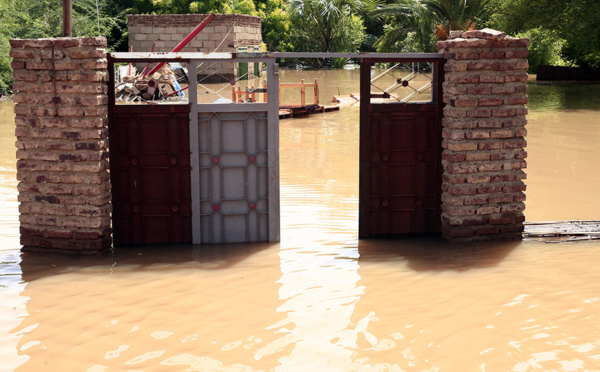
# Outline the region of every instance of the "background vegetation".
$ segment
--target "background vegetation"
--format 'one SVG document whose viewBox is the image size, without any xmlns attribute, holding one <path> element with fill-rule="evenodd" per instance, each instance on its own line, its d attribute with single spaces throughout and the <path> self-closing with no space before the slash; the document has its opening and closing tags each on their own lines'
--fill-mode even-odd
<svg viewBox="0 0 600 372">
<path fill-rule="evenodd" d="M 510 35 L 531 38 L 530 72 L 535 73 L 540 64 L 600 68 L 600 1 L 596 0 L 195 0 L 73 0 L 73 36 L 106 36 L 111 50 L 124 52 L 127 48 L 127 25 L 125 14 L 216 13 L 240 13 L 262 17 L 263 40 L 271 51 L 317 51 L 340 52 L 374 51 L 389 52 L 434 52 L 437 39 L 445 38 L 450 30 L 488 27 L 505 31 Z M 12 71 L 10 66 L 9 43 L 10 38 L 40 38 L 62 36 L 62 0 L 0 0 L 0 92 L 10 92 Z M 330 61 L 334 67 L 339 67 L 344 61 Z"/>
</svg>

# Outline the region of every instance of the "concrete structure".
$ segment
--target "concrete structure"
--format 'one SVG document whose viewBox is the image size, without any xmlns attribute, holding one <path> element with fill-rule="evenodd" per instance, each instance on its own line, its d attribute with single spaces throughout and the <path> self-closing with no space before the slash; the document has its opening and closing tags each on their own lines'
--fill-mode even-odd
<svg viewBox="0 0 600 372">
<path fill-rule="evenodd" d="M 108 249 L 111 245 L 111 187 L 108 170 L 107 84 L 106 38 L 55 38 L 57 39 L 10 40 L 14 85 L 17 158 L 17 171 L 20 208 L 21 242 L 25 249 L 37 249 L 92 253 Z"/>
<path fill-rule="evenodd" d="M 261 52 L 261 17 L 237 14 L 218 14 L 181 52 L 201 52 L 205 53 L 220 52 L 243 52 L 256 53 Z M 204 14 L 162 14 L 160 15 L 128 15 L 129 46 L 135 52 L 151 52 L 153 44 L 156 52 L 169 52 L 195 28 L 208 15 Z M 242 65 L 240 74 L 240 64 L 215 63 L 198 70 L 200 76 L 216 73 L 230 79 L 234 76 L 238 77 L 247 71 L 250 78 L 256 76 L 255 65 Z"/>
<path fill-rule="evenodd" d="M 451 242 L 521 239 L 523 228 L 525 201 L 525 180 L 526 156 L 526 121 L 528 50 L 529 40 L 507 37 L 504 33 L 492 30 L 453 32 L 449 40 L 438 42 L 437 46 L 446 56 L 444 92 L 443 144 L 442 227 L 444 237 Z"/>
</svg>

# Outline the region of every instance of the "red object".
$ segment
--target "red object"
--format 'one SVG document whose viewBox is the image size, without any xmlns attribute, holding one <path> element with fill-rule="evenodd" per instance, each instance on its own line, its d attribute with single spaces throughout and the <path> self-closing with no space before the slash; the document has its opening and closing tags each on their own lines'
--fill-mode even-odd
<svg viewBox="0 0 600 372">
<path fill-rule="evenodd" d="M 183 88 L 173 92 L 167 95 L 166 97 L 170 97 L 179 93 L 180 92 L 184 91 L 184 90 L 188 89 L 189 86 Z"/>
<path fill-rule="evenodd" d="M 215 13 L 210 13 L 198 26 L 169 52 L 178 52 L 190 42 L 215 16 Z M 147 75 L 152 75 L 162 67 L 166 62 L 161 62 L 154 67 Z"/>
<path fill-rule="evenodd" d="M 213 210 L 215 211 L 219 211 L 220 207 L 218 204 L 216 204 L 213 206 Z"/>
<path fill-rule="evenodd" d="M 249 160 L 250 162 L 254 162 L 255 161 L 255 157 L 251 155 L 250 157 L 249 155 Z"/>
<path fill-rule="evenodd" d="M 145 79 L 146 75 L 147 75 L 146 72 L 149 66 L 149 64 L 148 62 L 143 71 L 142 78 L 143 79 Z M 154 52 L 155 47 L 155 43 L 153 43 L 153 48 L 152 46 L 151 52 Z"/>
<path fill-rule="evenodd" d="M 212 160 L 213 163 L 218 164 L 219 162 L 219 158 L 217 157 L 213 157 Z"/>
<path fill-rule="evenodd" d="M 128 75 L 129 76 L 131 76 L 132 65 L 131 61 L 129 64 Z M 131 53 L 133 51 L 133 47 L 131 45 L 130 50 Z"/>
<path fill-rule="evenodd" d="M 254 210 L 256 207 L 255 203 L 250 203 L 249 207 L 250 207 L 251 210 Z"/>
</svg>

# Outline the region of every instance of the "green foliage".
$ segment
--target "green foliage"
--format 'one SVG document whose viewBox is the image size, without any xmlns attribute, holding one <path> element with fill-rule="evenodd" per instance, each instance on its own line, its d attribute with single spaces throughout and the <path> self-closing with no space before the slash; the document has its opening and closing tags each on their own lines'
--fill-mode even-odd
<svg viewBox="0 0 600 372">
<path fill-rule="evenodd" d="M 263 42 L 268 46 L 268 50 L 282 51 L 291 50 L 290 39 L 291 20 L 289 14 L 285 9 L 285 5 L 284 0 L 265 0 L 263 1 L 257 1 L 256 5 L 258 13 L 262 20 L 262 34 Z"/>
<path fill-rule="evenodd" d="M 384 33 L 378 40 L 376 44 L 378 50 L 384 52 L 430 52 L 435 51 L 435 35 L 434 30 L 438 24 L 446 32 L 452 30 L 467 29 L 484 15 L 486 0 L 395 0 L 372 11 L 372 15 L 385 20 Z"/>
<path fill-rule="evenodd" d="M 411 53 L 432 52 L 436 52 L 436 46 L 437 39 L 434 33 L 427 33 L 416 31 L 412 31 L 407 33 L 404 39 L 401 44 L 401 48 L 397 52 L 404 53 Z"/>
<path fill-rule="evenodd" d="M 264 43 L 269 46 L 269 50 L 284 51 L 292 49 L 290 42 L 290 37 L 291 21 L 288 13 L 282 9 L 277 9 L 262 18 L 262 34 Z"/>
<path fill-rule="evenodd" d="M 388 15 L 386 22 L 383 28 L 384 32 L 375 44 L 377 51 L 382 52 L 412 53 L 423 52 L 435 52 L 435 44 L 437 40 L 434 33 L 435 25 L 430 13 L 423 7 L 417 6 L 413 3 L 403 2 L 409 6 L 403 6 L 399 3 L 389 4 L 393 6 L 387 7 L 383 7 L 373 13 L 375 15 Z"/>
<path fill-rule="evenodd" d="M 0 0 L 0 89 L 9 90 L 12 85 L 9 53 L 10 49 L 9 42 L 10 38 L 42 38 L 62 36 L 63 29 L 62 10 L 62 0 L 42 0 L 30 1 Z M 133 4 L 133 0 L 75 0 L 73 4 L 73 15 L 72 30 L 73 36 L 79 37 L 94 36 L 106 36 L 110 50 L 126 50 L 127 41 L 126 22 L 125 15 Z"/>
<path fill-rule="evenodd" d="M 567 60 L 571 60 L 577 65 L 600 68 L 600 2 L 595 0 L 490 0 L 488 7 L 489 19 L 486 25 L 513 34 L 536 29 L 545 30 L 556 38 L 564 40 L 562 48 L 562 53 Z"/>
<path fill-rule="evenodd" d="M 223 7 L 223 13 L 229 13 L 227 14 L 235 13 L 239 14 L 256 15 L 258 14 L 256 10 L 254 2 L 251 0 L 233 0 L 225 3 Z"/>
<path fill-rule="evenodd" d="M 292 43 L 297 51 L 345 52 L 355 51 L 365 38 L 365 29 L 362 19 L 353 13 L 363 9 L 366 5 L 360 0 L 289 0 L 288 5 L 294 32 L 291 35 Z"/>
<path fill-rule="evenodd" d="M 12 79 L 11 58 L 9 57 L 10 47 L 8 40 L 10 40 L 4 35 L 0 35 L 0 97 L 4 94 L 12 93 Z"/>
<path fill-rule="evenodd" d="M 125 14 L 241 13 L 261 17 L 263 40 L 269 50 L 286 51 L 352 52 L 361 51 L 400 52 L 435 52 L 436 26 L 439 34 L 456 29 L 466 29 L 476 23 L 477 28 L 490 27 L 531 39 L 530 71 L 534 72 L 540 64 L 568 65 L 573 64 L 600 68 L 600 1 L 596 0 L 73 0 L 73 36 L 106 36 L 111 50 L 124 51 L 127 47 L 127 27 Z M 60 36 L 62 32 L 62 0 L 38 0 L 32 1 L 0 0 L 0 90 L 11 87 L 11 74 L 8 39 L 13 38 L 39 38 Z M 342 59 L 325 62 L 339 68 L 346 62 Z"/>
<path fill-rule="evenodd" d="M 529 49 L 530 53 L 529 60 L 529 68 L 528 72 L 533 73 L 537 73 L 538 67 L 543 64 L 557 66 L 572 66 L 573 64 L 567 61 L 562 58 L 562 51 L 566 44 L 566 41 L 557 36 L 557 32 L 544 30 L 540 28 L 536 28 L 516 35 L 517 37 L 530 39 L 530 45 Z"/>
<path fill-rule="evenodd" d="M 466 30 L 473 25 L 473 23 L 480 19 L 484 13 L 487 0 L 422 0 L 420 1 L 433 17 L 435 24 L 445 26 L 447 31 L 454 30 Z"/>
<path fill-rule="evenodd" d="M 207 14 L 212 12 L 217 13 L 232 13 L 252 15 L 257 15 L 255 3 L 251 0 L 203 0 L 199 1 L 195 0 L 134 0 L 133 8 L 136 13 L 176 14 Z"/>
<path fill-rule="evenodd" d="M 0 95 L 3 94 L 12 93 L 12 76 L 11 59 L 9 55 L 10 51 L 9 41 L 12 36 L 11 32 L 17 25 L 18 20 L 15 16 L 18 12 L 18 7 L 12 2 L 4 0 L 0 0 Z"/>
<path fill-rule="evenodd" d="M 346 58 L 333 58 L 331 62 L 331 65 L 333 68 L 340 69 L 344 67 L 344 65 L 350 61 L 350 59 Z"/>
</svg>

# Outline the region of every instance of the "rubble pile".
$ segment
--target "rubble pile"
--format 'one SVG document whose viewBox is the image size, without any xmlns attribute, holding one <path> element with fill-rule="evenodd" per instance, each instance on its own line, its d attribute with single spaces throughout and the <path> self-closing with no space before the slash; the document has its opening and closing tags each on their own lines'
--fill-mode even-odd
<svg viewBox="0 0 600 372">
<path fill-rule="evenodd" d="M 180 83 L 187 83 L 187 76 L 185 71 L 181 65 L 173 63 L 164 65 L 156 72 L 151 75 L 145 75 L 145 73 L 136 74 L 135 68 L 124 66 L 126 68 L 119 71 L 124 72 L 115 88 L 115 96 L 117 101 L 128 102 L 148 102 L 166 100 L 179 100 L 185 97 L 184 91 L 187 87 L 182 88 Z"/>
</svg>

